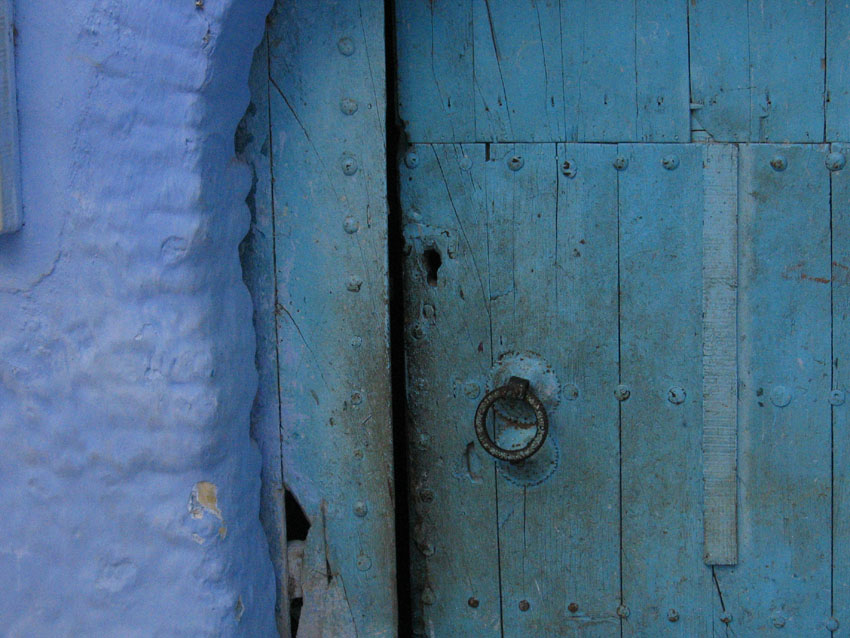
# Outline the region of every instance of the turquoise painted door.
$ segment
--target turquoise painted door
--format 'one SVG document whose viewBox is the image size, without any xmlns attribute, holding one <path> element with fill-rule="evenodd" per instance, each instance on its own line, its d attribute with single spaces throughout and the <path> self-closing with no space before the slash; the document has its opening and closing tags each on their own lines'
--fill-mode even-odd
<svg viewBox="0 0 850 638">
<path fill-rule="evenodd" d="M 406 260 L 405 306 L 413 616 L 415 635 L 495 637 L 820 636 L 850 634 L 850 440 L 844 398 L 850 343 L 850 181 L 842 143 L 850 140 L 850 6 L 848 2 L 756 0 L 752 1 L 396 0 L 399 111 L 410 145 L 398 162 Z M 483 400 L 515 376 L 526 380 L 548 415 L 548 435 L 538 452 L 519 462 L 499 460 L 486 451 L 472 424 Z M 528 400 L 498 400 L 486 414 L 486 435 L 504 450 L 521 449 L 539 429 Z"/>
</svg>

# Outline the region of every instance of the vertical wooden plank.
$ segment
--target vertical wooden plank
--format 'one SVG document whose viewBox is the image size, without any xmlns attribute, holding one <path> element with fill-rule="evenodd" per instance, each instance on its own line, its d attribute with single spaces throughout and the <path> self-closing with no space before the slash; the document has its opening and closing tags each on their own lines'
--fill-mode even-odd
<svg viewBox="0 0 850 638">
<path fill-rule="evenodd" d="M 333 3 L 309 0 L 278 3 L 270 18 L 271 140 L 275 231 L 281 411 L 281 443 L 285 483 L 303 507 L 311 523 L 304 560 L 304 602 L 299 629 L 300 638 L 323 635 L 350 636 L 393 635 L 396 626 L 392 448 L 387 321 L 385 102 L 383 2 Z"/>
<path fill-rule="evenodd" d="M 251 416 L 252 435 L 257 442 L 262 458 L 262 490 L 260 515 L 268 542 L 276 578 L 276 610 L 278 630 L 281 636 L 291 636 L 290 630 L 284 490 L 281 468 L 280 423 L 275 297 L 274 222 L 273 218 L 269 112 L 268 35 L 254 53 L 250 77 L 251 103 L 236 135 L 236 151 L 252 169 L 253 186 L 247 200 L 251 215 L 251 228 L 240 246 L 240 255 L 246 284 L 251 294 L 254 310 L 253 320 L 257 341 L 255 360 L 258 372 L 258 388 Z"/>
<path fill-rule="evenodd" d="M 735 568 L 714 568 L 726 610 L 732 614 L 737 634 L 818 636 L 830 614 L 830 518 L 831 514 L 830 377 L 830 243 L 829 178 L 824 163 L 824 150 L 818 147 L 753 145 L 740 148 L 739 225 L 739 563 Z M 780 157 L 788 167 L 776 171 L 771 162 L 781 168 Z"/>
<path fill-rule="evenodd" d="M 572 141 L 614 142 L 635 139 L 637 122 L 637 109 L 635 85 L 635 3 L 624 3 L 617 0 L 601 0 L 590 3 L 579 0 L 560 0 L 564 80 L 565 126 L 566 139 Z"/>
<path fill-rule="evenodd" d="M 826 110 L 826 140 L 850 140 L 850 3 L 846 0 L 829 0 L 826 5 L 827 11 L 827 54 L 826 69 L 827 73 Z"/>
<path fill-rule="evenodd" d="M 22 226 L 20 164 L 18 146 L 18 131 L 14 55 L 14 17 L 12 0 L 0 0 L 0 227 L 0 234 L 14 232 Z"/>
<path fill-rule="evenodd" d="M 683 0 L 655 0 L 651 2 L 635 2 L 636 13 L 634 29 L 635 35 L 637 126 L 635 141 L 662 142 L 690 142 L 690 102 L 687 11 L 687 2 Z"/>
<path fill-rule="evenodd" d="M 690 69 L 692 100 L 699 107 L 693 111 L 693 128 L 706 131 L 711 138 L 717 141 L 748 141 L 750 137 L 750 87 L 748 13 L 748 0 L 727 0 L 716 2 L 698 0 L 688 3 L 689 17 Z"/>
<path fill-rule="evenodd" d="M 622 518 L 623 600 L 632 612 L 623 623 L 623 636 L 708 636 L 711 631 L 711 574 L 703 562 L 703 529 L 698 504 L 702 501 L 701 456 L 702 377 L 701 362 L 702 336 L 702 193 L 703 153 L 700 145 L 620 145 L 620 151 L 630 162 L 619 178 L 621 383 L 628 387 L 629 397 L 621 402 Z"/>
<path fill-rule="evenodd" d="M 751 75 L 750 114 L 750 140 L 765 142 L 806 142 L 822 140 L 824 127 L 825 25 L 824 0 L 760 0 L 749 2 L 748 18 Z"/>
<path fill-rule="evenodd" d="M 616 249 L 617 225 L 616 174 L 611 165 L 617 150 L 614 146 L 573 144 L 555 145 L 508 145 L 492 148 L 487 184 L 491 221 L 491 245 L 505 245 L 503 282 L 493 281 L 493 290 L 506 292 L 492 301 L 495 354 L 510 350 L 538 352 L 551 366 L 560 383 L 559 403 L 550 413 L 551 433 L 544 448 L 521 468 L 499 463 L 499 496 L 501 571 L 505 636 L 574 636 L 619 638 L 619 461 L 618 410 L 609 393 L 617 380 L 617 282 Z M 526 161 L 521 171 L 511 171 L 504 163 L 516 154 Z M 555 457 L 558 465 L 550 475 L 533 467 Z"/>
<path fill-rule="evenodd" d="M 850 386 L 850 169 L 845 166 L 842 170 L 832 173 L 831 184 L 832 254 L 831 272 L 832 290 L 832 390 L 830 394 L 833 450 L 833 545 L 832 549 L 833 569 L 833 605 L 832 614 L 835 618 L 843 620 L 850 618 L 850 422 L 848 418 L 847 392 Z M 831 151 L 847 156 L 850 150 L 846 144 L 834 144 Z M 847 622 L 841 622 L 846 633 Z"/>
<path fill-rule="evenodd" d="M 737 146 L 712 144 L 705 147 L 703 181 L 703 347 L 703 454 L 705 563 L 713 565 L 731 565 L 737 562 L 737 261 Z"/>
<path fill-rule="evenodd" d="M 424 635 L 464 635 L 496 638 L 501 635 L 496 489 L 493 462 L 477 445 L 472 424 L 477 404 L 485 392 L 486 376 L 491 364 L 490 346 L 487 219 L 484 191 L 484 145 L 416 145 L 409 151 L 401 168 L 401 189 L 406 241 L 405 295 L 410 462 L 410 486 L 414 631 Z"/>
<path fill-rule="evenodd" d="M 461 142 L 475 140 L 475 114 L 473 62 L 472 0 L 453 0 L 434 2 L 424 2 L 420 0 L 397 0 L 396 5 L 396 29 L 398 72 L 398 108 L 410 142 Z"/>
<path fill-rule="evenodd" d="M 475 104 L 476 140 L 509 142 L 556 141 L 564 138 L 564 92 L 559 9 L 554 3 L 523 0 L 500 2 L 489 0 L 473 0 L 475 63 Z"/>
</svg>

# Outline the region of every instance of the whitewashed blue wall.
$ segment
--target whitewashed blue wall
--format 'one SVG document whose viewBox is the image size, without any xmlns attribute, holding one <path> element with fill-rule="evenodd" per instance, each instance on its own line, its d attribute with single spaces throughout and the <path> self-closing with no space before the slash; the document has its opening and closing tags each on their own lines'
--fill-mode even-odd
<svg viewBox="0 0 850 638">
<path fill-rule="evenodd" d="M 29 0 L 17 2 L 17 64 L 25 228 L 0 240 L 0 504 L 0 636 L 274 636 L 274 579 L 267 544 L 259 523 L 260 457 L 249 436 L 249 416 L 256 385 L 250 298 L 243 284 L 237 248 L 248 227 L 249 172 L 234 158 L 233 134 L 248 104 L 248 74 L 252 53 L 262 36 L 269 0 L 206 0 L 201 8 L 192 0 L 78 0 L 68 3 Z"/>
</svg>

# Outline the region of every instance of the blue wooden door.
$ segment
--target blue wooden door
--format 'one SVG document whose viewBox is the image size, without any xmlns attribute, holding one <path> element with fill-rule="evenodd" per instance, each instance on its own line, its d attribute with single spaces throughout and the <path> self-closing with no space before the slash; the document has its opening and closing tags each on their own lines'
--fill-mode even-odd
<svg viewBox="0 0 850 638">
<path fill-rule="evenodd" d="M 844 399 L 850 330 L 850 182 L 842 143 L 850 139 L 850 3 L 819 0 L 686 1 L 396 0 L 399 111 L 409 145 L 399 163 L 406 260 L 405 308 L 414 632 L 423 636 L 526 637 L 850 636 L 850 439 Z M 483 399 L 514 376 L 526 379 L 548 413 L 548 436 L 538 452 L 518 464 L 493 458 L 482 445 L 472 423 Z M 524 401 L 498 401 L 487 416 L 487 434 L 507 450 L 522 448 L 536 430 L 535 416 Z"/>
</svg>

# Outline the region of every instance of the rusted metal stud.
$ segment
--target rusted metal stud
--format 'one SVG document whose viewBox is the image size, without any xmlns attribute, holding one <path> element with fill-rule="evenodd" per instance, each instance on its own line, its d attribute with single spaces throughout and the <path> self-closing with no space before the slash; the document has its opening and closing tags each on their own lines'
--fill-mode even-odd
<svg viewBox="0 0 850 638">
<path fill-rule="evenodd" d="M 435 317 L 435 309 L 433 305 L 429 304 L 423 304 L 422 311 L 423 317 L 429 320 L 433 320 Z"/>
<path fill-rule="evenodd" d="M 480 392 L 480 387 L 478 383 L 473 382 L 469 382 L 464 385 L 464 393 L 467 398 L 471 399 L 475 399 L 479 396 Z"/>
<path fill-rule="evenodd" d="M 355 174 L 358 170 L 359 166 L 357 160 L 351 155 L 346 153 L 341 157 L 340 161 L 340 165 L 343 173 L 347 176 L 351 176 Z"/>
<path fill-rule="evenodd" d="M 666 155 L 662 160 L 662 166 L 667 170 L 671 171 L 676 169 L 679 165 L 679 158 L 675 155 Z"/>
<path fill-rule="evenodd" d="M 629 386 L 624 384 L 619 384 L 616 388 L 614 393 L 617 400 L 621 402 L 627 400 L 630 396 L 630 390 Z"/>
<path fill-rule="evenodd" d="M 417 340 L 424 338 L 424 330 L 421 325 L 417 322 L 411 326 L 410 333 L 413 338 Z"/>
<path fill-rule="evenodd" d="M 830 617 L 825 624 L 827 630 L 831 632 L 836 632 L 839 628 L 840 625 L 838 621 L 835 617 Z"/>
<path fill-rule="evenodd" d="M 772 623 L 775 628 L 782 628 L 786 625 L 786 620 L 784 616 L 781 612 L 777 612 L 772 615 L 771 619 Z"/>
<path fill-rule="evenodd" d="M 720 621 L 725 624 L 727 625 L 731 623 L 733 619 L 732 614 L 728 611 L 723 611 L 720 616 Z"/>
<path fill-rule="evenodd" d="M 362 346 L 362 337 L 358 336 L 355 336 L 351 338 L 350 343 L 351 347 L 356 348 L 358 348 Z"/>
<path fill-rule="evenodd" d="M 347 36 L 343 36 L 338 42 L 338 49 L 341 54 L 345 56 L 351 56 L 355 51 L 355 44 L 353 40 Z"/>
<path fill-rule="evenodd" d="M 670 609 L 667 613 L 667 617 L 668 621 L 673 622 L 677 622 L 680 618 L 678 611 L 674 609 Z"/>
<path fill-rule="evenodd" d="M 433 544 L 427 541 L 422 543 L 418 544 L 418 547 L 422 554 L 427 557 L 433 556 L 435 552 L 435 548 Z"/>
<path fill-rule="evenodd" d="M 360 571 L 366 571 L 371 568 L 372 562 L 369 556 L 365 554 L 361 553 L 357 559 L 357 566 Z"/>
<path fill-rule="evenodd" d="M 474 608 L 480 607 L 479 606 L 479 602 L 477 598 L 473 596 L 468 599 L 467 603 L 469 607 Z"/>
<path fill-rule="evenodd" d="M 358 391 L 356 391 L 351 394 L 351 403 L 354 405 L 358 405 L 362 403 L 363 399 L 362 393 Z"/>
<path fill-rule="evenodd" d="M 619 618 L 626 618 L 630 616 L 630 611 L 629 607 L 624 604 L 620 604 L 617 608 L 616 612 Z"/>
<path fill-rule="evenodd" d="M 568 611 L 572 613 L 577 613 L 579 609 L 579 605 L 575 602 L 571 602 L 568 606 Z"/>
<path fill-rule="evenodd" d="M 420 598 L 422 603 L 426 605 L 432 605 L 436 602 L 436 597 L 434 592 L 430 586 L 426 586 L 423 591 Z"/>
<path fill-rule="evenodd" d="M 513 171 L 519 171 L 524 165 L 524 159 L 518 155 L 514 155 L 509 158 L 507 162 L 509 169 Z"/>
<path fill-rule="evenodd" d="M 521 600 L 518 606 L 520 610 L 524 612 L 529 610 L 530 608 L 530 603 L 526 600 Z"/>
<path fill-rule="evenodd" d="M 406 153 L 404 158 L 404 162 L 408 169 L 412 169 L 416 168 L 419 164 L 419 155 L 413 150 L 411 150 Z"/>
<path fill-rule="evenodd" d="M 567 384 L 564 388 L 563 394 L 565 399 L 570 401 L 577 399 L 579 395 L 579 391 L 576 385 L 572 384 Z"/>
<path fill-rule="evenodd" d="M 620 154 L 614 159 L 612 163 L 615 169 L 619 171 L 625 170 L 628 166 L 628 159 Z"/>
<path fill-rule="evenodd" d="M 787 160 L 782 156 L 776 156 L 770 160 L 770 164 L 773 169 L 778 172 L 784 171 L 787 167 Z"/>
<path fill-rule="evenodd" d="M 357 501 L 353 508 L 354 514 L 358 517 L 362 518 L 366 516 L 368 512 L 368 507 L 366 503 L 362 501 Z"/>
<path fill-rule="evenodd" d="M 351 275 L 346 282 L 346 289 L 351 292 L 359 292 L 361 288 L 363 283 L 362 279 L 354 275 Z"/>
<path fill-rule="evenodd" d="M 419 491 L 419 495 L 420 501 L 426 503 L 430 503 L 434 501 L 435 495 L 432 489 L 425 488 Z"/>
<path fill-rule="evenodd" d="M 470 170 L 472 166 L 472 160 L 467 156 L 463 156 L 458 163 L 460 169 L 466 171 Z"/>
<path fill-rule="evenodd" d="M 354 99 L 345 97 L 341 99 L 340 104 L 340 109 L 343 114 L 348 115 L 352 115 L 357 112 L 358 108 L 358 103 Z"/>
<path fill-rule="evenodd" d="M 669 402 L 675 405 L 680 405 L 685 401 L 686 395 L 684 388 L 678 386 L 674 386 L 669 388 L 667 394 L 667 398 Z"/>
<path fill-rule="evenodd" d="M 831 152 L 826 156 L 825 164 L 829 171 L 838 171 L 844 168 L 846 162 L 846 158 L 844 154 L 840 152 Z"/>
<path fill-rule="evenodd" d="M 344 230 L 347 234 L 352 234 L 356 233 L 359 229 L 359 224 L 353 216 L 347 216 L 344 220 L 343 226 Z"/>
<path fill-rule="evenodd" d="M 844 404 L 845 400 L 845 391 L 840 389 L 835 389 L 830 392 L 829 399 L 829 403 L 834 406 L 839 406 Z"/>
<path fill-rule="evenodd" d="M 773 404 L 778 407 L 785 407 L 790 403 L 792 398 L 790 390 L 786 386 L 778 385 L 771 390 L 770 399 Z"/>
<path fill-rule="evenodd" d="M 576 162 L 571 159 L 567 159 L 562 162 L 561 169 L 562 174 L 567 177 L 572 179 L 576 176 L 577 172 Z"/>
</svg>

